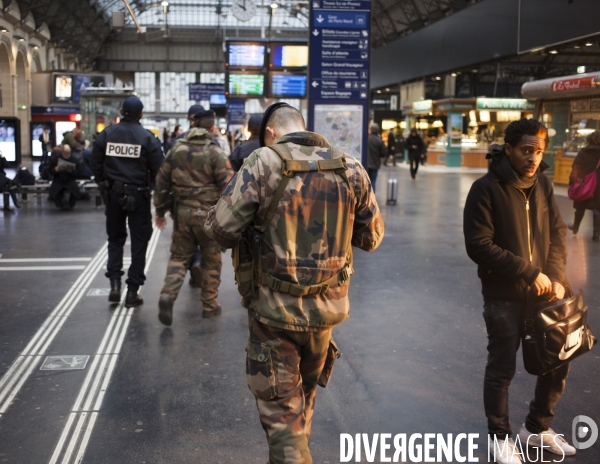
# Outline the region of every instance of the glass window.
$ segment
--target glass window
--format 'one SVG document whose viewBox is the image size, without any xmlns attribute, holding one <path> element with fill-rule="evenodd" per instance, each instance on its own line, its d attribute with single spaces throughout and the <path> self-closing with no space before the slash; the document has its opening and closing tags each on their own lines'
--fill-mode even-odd
<svg viewBox="0 0 600 464">
<path fill-rule="evenodd" d="M 137 72 L 135 75 L 135 92 L 144 105 L 144 113 L 151 113 L 155 112 L 156 105 L 155 88 L 155 72 Z"/>
</svg>

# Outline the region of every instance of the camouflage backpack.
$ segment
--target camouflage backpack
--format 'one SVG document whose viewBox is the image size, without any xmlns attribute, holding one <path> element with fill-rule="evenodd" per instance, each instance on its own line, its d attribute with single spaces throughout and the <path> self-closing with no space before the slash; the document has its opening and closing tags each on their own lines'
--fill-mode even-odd
<svg viewBox="0 0 600 464">
<path fill-rule="evenodd" d="M 235 278 L 239 293 L 246 298 L 257 296 L 257 290 L 260 285 L 265 285 L 274 291 L 286 293 L 299 297 L 311 294 L 325 294 L 330 286 L 343 285 L 348 285 L 350 275 L 352 271 L 352 260 L 331 278 L 314 285 L 302 285 L 278 279 L 262 271 L 260 264 L 261 250 L 263 236 L 274 216 L 280 201 L 290 180 L 298 173 L 314 171 L 333 171 L 341 177 L 348 187 L 352 200 L 355 200 L 355 194 L 346 174 L 347 167 L 344 153 L 340 150 L 333 148 L 329 148 L 331 155 L 330 159 L 312 160 L 301 160 L 293 159 L 292 154 L 285 144 L 276 144 L 268 147 L 276 152 L 282 161 L 282 179 L 273 196 L 266 214 L 260 225 L 252 224 L 246 228 L 239 241 L 233 249 L 232 256 Z M 347 243 L 348 256 L 352 257 L 352 250 L 351 243 Z"/>
</svg>

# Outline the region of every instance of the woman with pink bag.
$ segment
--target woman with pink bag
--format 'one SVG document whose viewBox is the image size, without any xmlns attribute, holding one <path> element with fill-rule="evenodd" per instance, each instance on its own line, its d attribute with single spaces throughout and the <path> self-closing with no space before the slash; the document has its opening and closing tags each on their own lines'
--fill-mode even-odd
<svg viewBox="0 0 600 464">
<path fill-rule="evenodd" d="M 579 151 L 574 161 L 570 175 L 570 185 L 569 194 L 570 198 L 575 199 L 574 203 L 575 213 L 574 223 L 568 225 L 568 228 L 573 231 L 573 234 L 577 234 L 586 209 L 593 209 L 593 235 L 592 240 L 597 242 L 600 241 L 600 188 L 597 186 L 600 185 L 600 171 L 597 169 L 600 162 L 600 131 L 596 130 L 587 137 L 587 145 Z M 574 197 L 573 187 L 582 182 L 586 177 L 595 171 L 596 177 L 596 188 L 592 197 L 578 202 L 575 195 Z"/>
</svg>

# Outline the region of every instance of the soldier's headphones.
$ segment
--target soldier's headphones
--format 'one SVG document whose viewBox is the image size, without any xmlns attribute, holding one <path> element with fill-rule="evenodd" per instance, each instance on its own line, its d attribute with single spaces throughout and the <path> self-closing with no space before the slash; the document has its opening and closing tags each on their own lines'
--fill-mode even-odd
<svg viewBox="0 0 600 464">
<path fill-rule="evenodd" d="M 292 106 L 284 102 L 278 102 L 271 105 L 265 110 L 261 123 L 259 131 L 259 141 L 260 147 L 265 147 L 265 134 L 268 121 L 272 114 L 278 109 L 285 106 L 290 107 Z"/>
</svg>

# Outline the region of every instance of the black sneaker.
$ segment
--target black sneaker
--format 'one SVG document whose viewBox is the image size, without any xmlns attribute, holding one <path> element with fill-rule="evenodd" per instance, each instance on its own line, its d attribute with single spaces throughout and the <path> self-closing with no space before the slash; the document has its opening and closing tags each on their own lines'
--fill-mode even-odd
<svg viewBox="0 0 600 464">
<path fill-rule="evenodd" d="M 221 305 L 218 305 L 216 309 L 211 311 L 203 310 L 202 315 L 202 317 L 207 318 L 209 318 L 221 314 L 222 310 Z"/>
<path fill-rule="evenodd" d="M 143 304 L 143 298 L 139 295 L 138 295 L 136 291 L 128 290 L 126 295 L 125 306 L 126 307 L 133 307 L 138 306 Z"/>
<path fill-rule="evenodd" d="M 201 287 L 202 277 L 202 271 L 200 267 L 199 263 L 194 263 L 190 268 L 190 272 L 191 276 L 189 281 L 189 285 L 195 288 L 199 288 Z"/>
<path fill-rule="evenodd" d="M 159 318 L 160 322 L 167 326 L 171 326 L 172 322 L 172 312 L 173 302 L 169 296 L 164 295 L 159 298 Z"/>
</svg>

